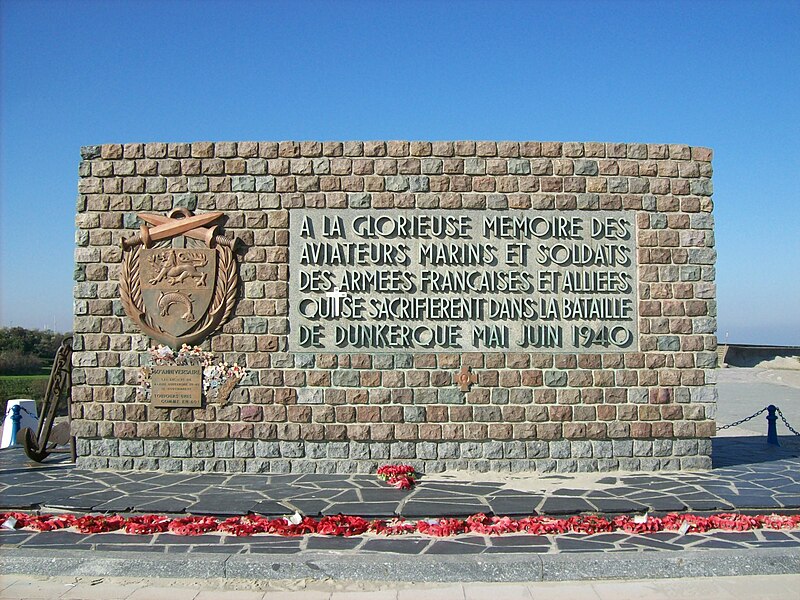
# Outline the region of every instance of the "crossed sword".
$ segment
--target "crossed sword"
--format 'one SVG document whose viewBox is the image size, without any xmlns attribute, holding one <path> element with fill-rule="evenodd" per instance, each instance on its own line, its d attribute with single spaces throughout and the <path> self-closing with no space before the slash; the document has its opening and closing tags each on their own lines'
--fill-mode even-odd
<svg viewBox="0 0 800 600">
<path fill-rule="evenodd" d="M 221 217 L 225 213 L 219 212 L 211 212 L 198 215 L 193 215 L 188 209 L 180 208 L 172 211 L 166 216 L 149 213 L 136 213 L 140 219 L 155 227 L 150 228 L 143 223 L 140 227 L 139 234 L 131 238 L 123 239 L 121 245 L 124 251 L 141 244 L 147 248 L 151 247 L 153 242 L 183 234 L 191 238 L 204 241 L 208 247 L 213 248 L 215 244 L 231 245 L 232 240 L 220 234 L 218 225 L 207 228 L 203 226 Z"/>
</svg>

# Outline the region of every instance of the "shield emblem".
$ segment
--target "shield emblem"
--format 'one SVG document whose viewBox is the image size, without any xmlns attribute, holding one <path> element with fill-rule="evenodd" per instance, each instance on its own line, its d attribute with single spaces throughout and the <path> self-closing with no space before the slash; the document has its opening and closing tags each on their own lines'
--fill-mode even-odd
<svg viewBox="0 0 800 600">
<path fill-rule="evenodd" d="M 181 336 L 199 323 L 208 309 L 214 294 L 217 268 L 216 261 L 216 251 L 208 248 L 153 248 L 142 250 L 140 258 L 140 279 L 145 312 L 157 328 L 175 337 Z"/>
</svg>

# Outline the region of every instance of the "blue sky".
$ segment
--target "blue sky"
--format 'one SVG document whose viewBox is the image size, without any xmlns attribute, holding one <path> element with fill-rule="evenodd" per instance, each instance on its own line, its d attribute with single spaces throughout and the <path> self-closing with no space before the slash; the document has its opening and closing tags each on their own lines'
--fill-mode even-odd
<svg viewBox="0 0 800 600">
<path fill-rule="evenodd" d="M 800 344 L 800 194 L 798 190 L 800 123 L 800 2 L 488 2 L 333 2 L 26 1 L 2 0 L 0 123 L 0 324 L 71 329 L 72 252 L 79 146 L 115 142 L 226 140 L 469 139 L 681 143 L 713 147 L 720 338 L 737 343 Z"/>
</svg>

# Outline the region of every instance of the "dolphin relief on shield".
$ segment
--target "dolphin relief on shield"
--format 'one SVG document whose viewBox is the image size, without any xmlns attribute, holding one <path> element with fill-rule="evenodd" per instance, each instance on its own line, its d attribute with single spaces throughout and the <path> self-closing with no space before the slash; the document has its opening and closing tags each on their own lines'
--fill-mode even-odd
<svg viewBox="0 0 800 600">
<path fill-rule="evenodd" d="M 215 212 L 196 215 L 180 207 L 165 216 L 147 213 L 136 215 L 144 222 L 138 235 L 121 241 L 124 253 L 120 283 L 120 296 L 127 315 L 151 338 L 173 347 L 197 343 L 212 333 L 231 316 L 235 304 L 238 280 L 237 267 L 233 250 L 236 239 L 220 235 L 218 226 L 205 227 L 219 219 L 223 213 Z"/>
</svg>

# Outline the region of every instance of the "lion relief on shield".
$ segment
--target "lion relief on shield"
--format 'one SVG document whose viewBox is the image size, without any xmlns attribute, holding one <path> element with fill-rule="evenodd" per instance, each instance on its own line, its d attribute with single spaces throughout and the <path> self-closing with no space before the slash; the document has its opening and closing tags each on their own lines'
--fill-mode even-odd
<svg viewBox="0 0 800 600">
<path fill-rule="evenodd" d="M 167 216 L 143 213 L 137 215 L 149 225 L 142 225 L 139 234 L 122 242 L 124 252 L 120 288 L 121 299 L 127 315 L 138 324 L 142 331 L 154 339 L 173 347 L 197 343 L 209 335 L 230 317 L 235 303 L 238 278 L 234 251 L 235 239 L 220 235 L 217 226 L 205 227 L 220 217 L 223 213 L 208 213 L 196 215 L 185 209 L 176 209 Z"/>
</svg>

